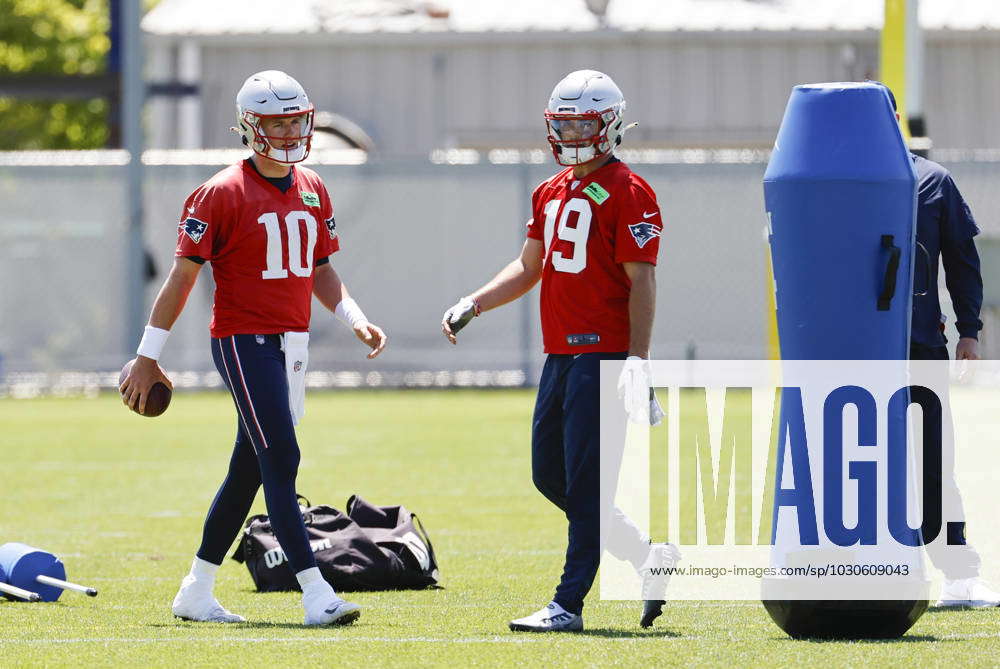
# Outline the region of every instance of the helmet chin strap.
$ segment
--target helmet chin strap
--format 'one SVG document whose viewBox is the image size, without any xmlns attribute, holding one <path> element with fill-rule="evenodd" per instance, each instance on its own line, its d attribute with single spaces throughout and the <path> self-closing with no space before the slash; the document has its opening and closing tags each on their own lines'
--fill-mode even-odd
<svg viewBox="0 0 1000 669">
<path fill-rule="evenodd" d="M 273 146 L 268 142 L 268 148 L 265 157 L 282 164 L 291 164 L 301 162 L 306 156 L 300 154 L 306 153 L 302 144 L 292 149 L 280 149 Z"/>
<path fill-rule="evenodd" d="M 576 154 L 576 165 L 583 164 L 588 162 L 598 157 L 596 146 L 592 145 L 588 147 L 577 147 L 575 152 Z M 589 157 L 581 156 L 581 151 L 587 151 L 591 154 Z"/>
</svg>

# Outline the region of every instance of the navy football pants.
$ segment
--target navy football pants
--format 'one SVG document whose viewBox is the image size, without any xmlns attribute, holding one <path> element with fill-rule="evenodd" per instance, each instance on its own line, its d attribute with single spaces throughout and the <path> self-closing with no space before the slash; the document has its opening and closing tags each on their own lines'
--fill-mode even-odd
<svg viewBox="0 0 1000 669">
<path fill-rule="evenodd" d="M 238 415 L 237 435 L 227 475 L 210 508 L 205 522 L 202 541 L 196 556 L 213 564 L 220 564 L 243 526 L 259 487 L 263 484 L 266 505 L 271 525 L 294 573 L 317 566 L 297 503 L 295 484 L 300 457 L 289 406 L 284 354 L 281 348 L 279 335 L 236 335 L 229 337 L 212 339 L 211 345 L 215 364 L 234 400 Z"/>
<path fill-rule="evenodd" d="M 941 529 L 946 533 L 948 546 L 943 546 L 939 543 L 932 543 L 927 546 L 927 553 L 935 567 L 941 570 L 947 579 L 961 579 L 979 576 L 981 559 L 977 551 L 967 543 L 965 532 L 965 522 L 950 522 Z M 928 347 L 911 342 L 910 351 L 910 360 L 949 360 L 948 350 L 946 346 Z M 962 500 L 954 476 L 954 459 L 946 458 L 942 465 L 942 477 L 931 484 L 948 491 L 957 499 Z M 949 397 L 940 397 L 941 406 L 929 413 L 926 419 L 953 434 L 953 426 L 950 418 Z M 933 431 L 925 438 L 924 447 L 931 458 L 936 460 L 942 458 L 942 444 Z M 916 401 L 922 398 L 924 391 L 913 390 L 911 400 Z M 941 375 L 947 375 L 947 369 L 942 362 Z M 941 383 L 942 387 L 947 387 L 947 378 L 942 378 Z M 964 518 L 964 511 L 959 507 L 958 511 Z"/>
<path fill-rule="evenodd" d="M 569 522 L 568 544 L 563 574 L 553 600 L 571 613 L 581 614 L 583 601 L 595 578 L 602 552 L 600 494 L 600 360 L 625 360 L 627 353 L 584 353 L 576 355 L 549 354 L 543 368 L 534 412 L 532 436 L 532 473 L 534 485 L 551 502 L 564 511 Z M 644 561 L 649 549 L 648 539 L 618 509 L 613 509 L 610 516 L 608 544 L 609 552 L 621 559 L 631 561 L 636 568 Z"/>
</svg>

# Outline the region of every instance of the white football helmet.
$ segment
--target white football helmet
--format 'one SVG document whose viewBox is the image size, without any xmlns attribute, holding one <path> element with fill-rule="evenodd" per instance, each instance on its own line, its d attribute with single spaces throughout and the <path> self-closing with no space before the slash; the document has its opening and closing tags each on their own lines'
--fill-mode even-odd
<svg viewBox="0 0 1000 669">
<path fill-rule="evenodd" d="M 558 164 L 566 166 L 582 164 L 613 151 L 621 142 L 625 130 L 623 117 L 626 105 L 622 92 L 608 75 L 592 70 L 579 70 L 569 74 L 556 85 L 551 95 L 545 114 L 548 131 L 548 139 Z"/>
<path fill-rule="evenodd" d="M 314 108 L 302 86 L 293 78 L 281 71 L 269 70 L 251 75 L 242 86 L 236 97 L 237 126 L 231 129 L 241 136 L 243 143 L 259 155 L 279 163 L 288 164 L 300 162 L 309 155 L 314 125 Z M 264 123 L 267 119 L 297 117 L 305 117 L 298 133 L 290 136 L 268 136 Z"/>
</svg>

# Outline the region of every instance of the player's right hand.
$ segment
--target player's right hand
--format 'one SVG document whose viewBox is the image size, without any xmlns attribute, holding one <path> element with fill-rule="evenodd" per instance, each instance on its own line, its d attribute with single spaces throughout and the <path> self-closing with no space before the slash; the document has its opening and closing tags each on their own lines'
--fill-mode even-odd
<svg viewBox="0 0 1000 669">
<path fill-rule="evenodd" d="M 373 359 L 379 355 L 386 346 L 388 341 L 388 337 L 381 328 L 367 321 L 362 321 L 354 326 L 353 330 L 358 338 L 372 349 L 367 356 L 368 359 Z"/>
<path fill-rule="evenodd" d="M 173 388 L 172 383 L 156 361 L 139 354 L 129 371 L 128 375 L 118 387 L 125 405 L 141 414 L 145 411 L 146 400 L 151 389 L 158 382 L 163 382 L 171 391 Z"/>
<path fill-rule="evenodd" d="M 457 344 L 456 334 L 469 323 L 474 317 L 478 315 L 479 310 L 475 300 L 470 297 L 464 297 L 453 306 L 446 311 L 442 319 L 442 330 L 444 334 L 452 344 Z"/>
</svg>

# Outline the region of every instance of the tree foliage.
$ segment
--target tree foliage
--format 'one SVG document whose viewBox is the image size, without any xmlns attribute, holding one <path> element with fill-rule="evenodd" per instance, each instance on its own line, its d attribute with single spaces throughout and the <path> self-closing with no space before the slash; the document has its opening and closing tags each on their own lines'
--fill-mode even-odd
<svg viewBox="0 0 1000 669">
<path fill-rule="evenodd" d="M 0 0 L 0 76 L 14 74 L 83 75 L 104 73 L 110 42 L 107 34 L 110 24 L 108 0 Z M 31 100 L 0 98 L 0 150 L 47 149 L 86 149 L 103 147 L 108 137 L 107 115 L 109 106 L 106 100 L 99 98 L 88 100 Z"/>
</svg>

